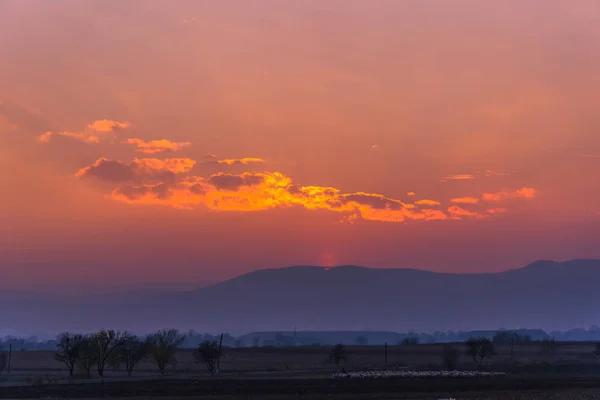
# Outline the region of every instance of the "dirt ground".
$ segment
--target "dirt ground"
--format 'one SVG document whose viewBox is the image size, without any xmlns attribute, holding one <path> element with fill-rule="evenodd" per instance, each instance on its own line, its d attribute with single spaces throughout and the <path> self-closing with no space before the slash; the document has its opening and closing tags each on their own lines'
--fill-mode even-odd
<svg viewBox="0 0 600 400">
<path fill-rule="evenodd" d="M 0 399 L 45 398 L 75 398 L 79 399 L 106 398 L 144 398 L 177 399 L 194 398 L 230 400 L 247 399 L 288 399 L 292 398 L 315 399 L 441 399 L 445 398 L 466 399 L 600 399 L 600 380 L 596 378 L 590 379 L 537 377 L 528 379 L 512 376 L 509 377 L 482 379 L 434 379 L 400 380 L 395 379 L 338 381 L 330 379 L 242 379 L 157 380 L 142 382 L 124 382 L 16 387 L 0 387 Z"/>
<path fill-rule="evenodd" d="M 223 373 L 237 373 L 259 371 L 277 372 L 312 371 L 319 372 L 337 369 L 328 359 L 330 347 L 270 348 L 257 348 L 225 349 L 220 368 Z M 491 369 L 501 369 L 534 366 L 541 368 L 550 365 L 561 365 L 566 369 L 576 370 L 580 372 L 587 369 L 593 372 L 600 367 L 600 360 L 593 354 L 595 343 L 573 343 L 559 344 L 553 354 L 542 354 L 538 342 L 515 347 L 511 358 L 511 346 L 496 346 L 497 355 L 485 360 Z M 348 360 L 342 366 L 348 370 L 358 370 L 378 368 L 439 368 L 441 364 L 442 344 L 424 345 L 389 346 L 387 352 L 387 364 L 384 346 L 348 347 Z M 65 367 L 53 358 L 54 353 L 50 351 L 15 351 L 12 358 L 11 373 L 12 378 L 49 374 L 55 376 L 63 376 L 67 373 Z M 192 350 L 182 350 L 177 353 L 177 362 L 168 368 L 168 375 L 200 375 L 205 374 L 204 366 L 195 362 L 192 355 Z M 133 373 L 137 376 L 151 376 L 157 374 L 156 367 L 147 359 L 139 365 Z M 460 363 L 462 368 L 474 368 L 473 362 L 464 352 L 464 344 L 455 344 L 461 351 Z M 123 368 L 115 369 L 107 368 L 106 376 L 125 376 Z"/>
<path fill-rule="evenodd" d="M 177 352 L 177 363 L 168 370 L 165 377 L 160 377 L 155 366 L 149 361 L 143 362 L 134 372 L 134 379 L 158 378 L 156 380 L 134 381 L 114 381 L 126 377 L 123 369 L 108 369 L 106 373 L 107 381 L 103 383 L 90 382 L 73 384 L 58 384 L 42 380 L 43 384 L 10 387 L 11 383 L 17 383 L 37 377 L 65 379 L 67 374 L 64 366 L 53 359 L 53 351 L 18 351 L 13 353 L 10 378 L 4 373 L 0 380 L 0 398 L 90 398 L 133 399 L 137 398 L 184 399 L 196 398 L 229 400 L 248 399 L 353 399 L 444 399 L 600 399 L 600 362 L 593 354 L 595 343 L 575 343 L 561 344 L 550 354 L 542 353 L 540 344 L 533 343 L 515 347 L 511 357 L 511 346 L 496 346 L 497 354 L 488 360 L 488 369 L 507 372 L 507 377 L 478 379 L 364 380 L 338 381 L 330 379 L 333 372 L 340 369 L 328 360 L 330 347 L 226 349 L 221 362 L 221 372 L 218 377 L 211 378 L 202 365 L 194 362 L 191 349 Z M 389 346 L 386 363 L 384 346 L 348 347 L 348 360 L 343 366 L 347 371 L 384 368 L 437 369 L 441 364 L 442 344 L 426 345 Z M 462 353 L 460 369 L 474 369 L 473 361 Z M 455 344 L 464 353 L 464 345 Z"/>
</svg>

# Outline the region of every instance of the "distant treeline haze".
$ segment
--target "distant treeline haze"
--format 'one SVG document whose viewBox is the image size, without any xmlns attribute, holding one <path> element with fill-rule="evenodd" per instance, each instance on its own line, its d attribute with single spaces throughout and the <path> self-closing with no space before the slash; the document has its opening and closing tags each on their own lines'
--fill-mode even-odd
<svg viewBox="0 0 600 400">
<path fill-rule="evenodd" d="M 362 331 L 305 331 L 255 332 L 235 337 L 224 332 L 222 343 L 224 347 L 274 347 L 328 345 L 342 344 L 349 345 L 381 345 L 385 343 L 392 345 L 414 343 L 451 343 L 464 342 L 473 337 L 484 338 L 499 341 L 515 336 L 523 340 L 538 341 L 551 338 L 557 341 L 600 341 L 600 328 L 594 326 L 589 329 L 574 329 L 562 332 L 558 331 L 548 332 L 532 329 L 485 331 L 468 331 L 456 332 L 452 331 L 428 333 L 409 332 L 405 333 Z M 12 345 L 13 351 L 28 350 L 58 350 L 59 338 L 52 340 L 39 340 L 35 336 L 24 338 L 6 336 L 0 340 L 0 350 L 7 349 Z M 201 343 L 219 341 L 220 335 L 204 334 L 194 331 L 181 332 L 182 340 L 180 348 L 197 348 Z M 144 339 L 151 335 L 138 335 Z"/>
</svg>

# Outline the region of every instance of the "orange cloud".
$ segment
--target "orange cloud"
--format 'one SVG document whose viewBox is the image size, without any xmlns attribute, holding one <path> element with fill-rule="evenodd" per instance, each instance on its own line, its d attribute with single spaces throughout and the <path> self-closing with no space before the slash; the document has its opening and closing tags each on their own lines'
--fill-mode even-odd
<svg viewBox="0 0 600 400">
<path fill-rule="evenodd" d="M 471 180 L 475 179 L 475 176 L 471 174 L 451 174 L 447 176 L 446 176 L 445 180 Z"/>
<path fill-rule="evenodd" d="M 483 215 L 477 212 L 470 211 L 455 205 L 456 206 L 450 206 L 447 210 L 450 215 L 452 219 L 455 219 L 459 220 L 463 218 L 461 217 L 473 217 L 478 218 L 478 219 L 483 217 Z"/>
<path fill-rule="evenodd" d="M 460 198 L 455 198 L 451 199 L 452 204 L 453 203 L 468 204 L 477 204 L 479 201 L 479 199 L 474 197 L 464 197 Z"/>
<path fill-rule="evenodd" d="M 135 145 L 138 152 L 146 154 L 154 154 L 166 152 L 174 152 L 182 149 L 182 148 L 190 146 L 192 144 L 189 142 L 174 142 L 166 139 L 147 141 L 137 138 L 130 138 L 124 143 Z"/>
<path fill-rule="evenodd" d="M 427 199 L 405 202 L 376 193 L 357 192 L 345 194 L 335 187 L 315 186 L 302 186 L 295 184 L 291 178 L 279 172 L 216 173 L 205 178 L 198 176 L 183 176 L 194 168 L 196 161 L 188 158 L 171 158 L 162 160 L 154 158 L 134 158 L 130 163 L 100 158 L 93 165 L 80 169 L 75 176 L 82 178 L 94 178 L 101 181 L 122 185 L 111 192 L 112 198 L 130 204 L 153 204 L 185 209 L 192 209 L 199 206 L 216 211 L 255 211 L 286 207 L 301 207 L 312 210 L 327 210 L 343 214 L 342 221 L 352 223 L 359 219 L 374 221 L 396 222 L 445 220 L 449 219 L 480 218 L 505 212 L 504 208 L 493 208 L 483 211 L 471 211 L 454 204 L 445 210 L 437 209 L 441 204 L 438 200 Z M 534 189 L 525 187 L 511 192 L 486 193 L 482 197 L 487 200 L 499 200 L 510 197 L 532 198 L 537 194 Z M 210 154 L 204 156 L 205 162 L 230 165 L 243 165 L 265 162 L 259 158 L 219 159 Z M 451 203 L 476 205 L 480 200 L 475 197 L 450 198 Z M 140 139 L 130 139 L 126 142 L 150 149 L 154 152 L 153 142 L 145 142 Z M 165 141 L 157 146 L 172 149 L 173 142 Z M 409 197 L 415 196 L 413 192 L 408 192 Z"/>
<path fill-rule="evenodd" d="M 160 182 L 169 182 L 174 181 L 175 175 L 189 172 L 195 166 L 196 161 L 186 158 L 175 158 L 162 160 L 150 158 L 135 159 L 129 163 L 103 158 L 99 158 L 93 165 L 83 168 L 76 173 L 77 178 L 87 178 L 92 177 L 104 181 L 118 183 L 132 182 L 137 183 Z"/>
<path fill-rule="evenodd" d="M 252 173 L 247 172 L 242 174 L 215 174 L 206 179 L 192 176 L 175 183 L 166 188 L 163 184 L 147 184 L 126 186 L 113 191 L 112 195 L 115 199 L 131 204 L 155 204 L 166 205 L 178 208 L 193 208 L 201 204 L 211 210 L 226 211 L 250 211 L 265 210 L 274 208 L 299 206 L 308 209 L 322 209 L 346 214 L 347 220 L 361 219 L 374 221 L 403 222 L 411 220 L 443 220 L 449 218 L 443 211 L 434 209 L 414 209 L 414 205 L 406 204 L 399 200 L 388 198 L 382 195 L 361 192 L 351 193 L 341 193 L 337 188 L 314 186 L 299 186 L 294 184 L 292 179 L 278 172 Z"/>
<path fill-rule="evenodd" d="M 493 176 L 508 176 L 512 173 L 508 172 L 501 172 L 489 169 L 484 172 L 484 175 L 488 177 Z"/>
<path fill-rule="evenodd" d="M 102 139 L 110 137 L 118 130 L 128 128 L 132 126 L 130 123 L 107 120 L 97 120 L 90 124 L 88 124 L 85 130 L 81 132 L 61 131 L 55 132 L 49 131 L 37 137 L 40 143 L 48 143 L 53 137 L 58 136 L 66 137 L 86 143 L 91 144 L 98 144 Z"/>
<path fill-rule="evenodd" d="M 247 158 L 228 159 L 216 160 L 216 163 L 220 164 L 233 165 L 237 165 L 258 164 L 264 164 L 264 160 L 260 158 L 246 157 Z"/>
<path fill-rule="evenodd" d="M 411 192 L 413 191 L 407 193 L 407 195 L 411 197 L 415 196 L 415 192 Z"/>
<path fill-rule="evenodd" d="M 487 201 L 501 201 L 509 199 L 515 199 L 520 198 L 531 199 L 536 197 L 538 192 L 533 188 L 523 187 L 523 188 L 510 192 L 505 191 L 492 193 L 484 193 L 482 198 Z"/>
<path fill-rule="evenodd" d="M 87 126 L 88 129 L 97 132 L 101 133 L 114 132 L 120 129 L 123 129 L 131 127 L 131 124 L 127 122 L 120 122 L 112 120 L 102 119 L 104 120 L 97 120 Z"/>
<path fill-rule="evenodd" d="M 438 201 L 426 199 L 421 199 L 423 200 L 418 200 L 413 204 L 420 205 L 425 205 L 434 206 L 442 204 Z"/>
</svg>

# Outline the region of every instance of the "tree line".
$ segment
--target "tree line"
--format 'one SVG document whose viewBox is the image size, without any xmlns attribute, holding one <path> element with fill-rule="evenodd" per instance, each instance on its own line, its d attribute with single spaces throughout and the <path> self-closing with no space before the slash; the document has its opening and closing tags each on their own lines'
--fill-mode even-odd
<svg viewBox="0 0 600 400">
<path fill-rule="evenodd" d="M 175 354 L 182 346 L 186 336 L 175 329 L 163 329 L 141 338 L 126 331 L 103 330 L 87 335 L 66 332 L 60 335 L 57 340 L 57 350 L 53 358 L 65 365 L 72 378 L 76 368 L 83 372 L 87 377 L 91 377 L 94 368 L 100 378 L 104 377 L 104 372 L 107 366 L 115 368 L 124 367 L 128 375 L 131 376 L 136 366 L 143 360 L 150 360 L 157 368 L 161 375 L 165 373 L 166 368 L 176 361 Z M 195 361 L 199 363 L 203 363 L 212 375 L 216 372 L 217 362 L 222 352 L 221 346 L 215 341 L 206 340 L 198 345 L 193 354 Z"/>
</svg>

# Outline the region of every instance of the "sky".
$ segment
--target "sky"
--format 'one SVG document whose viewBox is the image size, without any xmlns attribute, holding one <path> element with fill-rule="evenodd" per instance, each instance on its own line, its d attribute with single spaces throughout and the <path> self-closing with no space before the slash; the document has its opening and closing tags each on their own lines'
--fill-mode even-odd
<svg viewBox="0 0 600 400">
<path fill-rule="evenodd" d="M 492 272 L 516 268 L 538 259 L 600 258 L 600 3 L 594 0 L 566 1 L 389 0 L 203 1 L 3 0 L 0 11 L 0 288 L 30 290 L 73 291 L 132 285 L 194 285 L 226 279 L 256 269 L 296 265 L 406 267 L 445 272 Z"/>
</svg>

